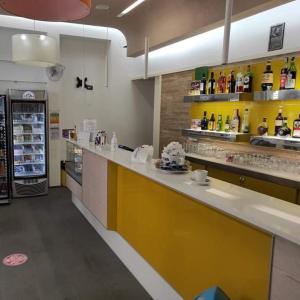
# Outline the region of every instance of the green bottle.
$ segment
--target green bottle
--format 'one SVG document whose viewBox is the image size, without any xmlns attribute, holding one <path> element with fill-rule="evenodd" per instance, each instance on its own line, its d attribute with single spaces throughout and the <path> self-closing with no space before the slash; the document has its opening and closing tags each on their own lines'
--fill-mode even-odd
<svg viewBox="0 0 300 300">
<path fill-rule="evenodd" d="M 230 122 L 231 124 L 230 119 L 229 115 L 227 115 L 225 124 L 224 129 L 225 132 L 230 132 Z"/>
<path fill-rule="evenodd" d="M 222 115 L 218 115 L 218 119 L 216 129 L 216 131 L 222 131 L 223 124 L 221 123 L 223 123 L 222 120 Z"/>
</svg>

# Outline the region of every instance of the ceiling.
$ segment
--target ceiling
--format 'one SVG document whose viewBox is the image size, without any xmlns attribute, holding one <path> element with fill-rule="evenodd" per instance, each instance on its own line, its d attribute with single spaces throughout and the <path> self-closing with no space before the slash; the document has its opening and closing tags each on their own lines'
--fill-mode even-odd
<svg viewBox="0 0 300 300">
<path fill-rule="evenodd" d="M 187 37 L 215 28 L 223 24 L 225 11 L 226 0 L 147 0 L 131 12 L 121 18 L 117 18 L 118 14 L 135 1 L 133 0 L 93 0 L 91 14 L 86 18 L 76 22 L 92 25 L 107 26 L 116 28 L 122 31 L 126 37 L 128 49 L 128 56 L 138 56 L 144 52 L 144 39 L 146 35 L 150 37 L 150 49 L 152 50 Z M 249 16 L 262 11 L 292 1 L 290 0 L 234 0 L 233 13 L 233 19 L 235 20 Z M 97 10 L 96 6 L 100 4 L 109 5 L 109 10 Z M 6 13 L 0 9 L 0 14 Z"/>
</svg>

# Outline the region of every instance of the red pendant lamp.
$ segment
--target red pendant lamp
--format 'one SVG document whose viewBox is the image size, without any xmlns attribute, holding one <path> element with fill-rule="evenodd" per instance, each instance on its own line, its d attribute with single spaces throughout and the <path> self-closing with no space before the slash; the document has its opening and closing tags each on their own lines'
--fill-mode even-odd
<svg viewBox="0 0 300 300">
<path fill-rule="evenodd" d="M 18 16 L 36 20 L 47 21 L 72 21 L 84 18 L 90 14 L 91 6 L 91 0 L 25 0 L 0 0 L 0 5 L 3 9 L 12 14 Z"/>
</svg>

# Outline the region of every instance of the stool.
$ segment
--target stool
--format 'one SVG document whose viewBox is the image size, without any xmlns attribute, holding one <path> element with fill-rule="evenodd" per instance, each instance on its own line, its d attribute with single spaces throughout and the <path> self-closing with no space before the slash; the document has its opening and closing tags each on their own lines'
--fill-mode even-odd
<svg viewBox="0 0 300 300">
<path fill-rule="evenodd" d="M 230 299 L 221 288 L 217 287 L 213 287 L 203 292 L 195 298 L 193 299 L 196 300 L 230 300 Z"/>
</svg>

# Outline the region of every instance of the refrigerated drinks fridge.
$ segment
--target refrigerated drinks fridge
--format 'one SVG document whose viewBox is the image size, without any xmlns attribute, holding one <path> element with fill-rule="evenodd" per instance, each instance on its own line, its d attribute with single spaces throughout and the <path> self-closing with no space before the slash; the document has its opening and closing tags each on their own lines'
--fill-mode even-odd
<svg viewBox="0 0 300 300">
<path fill-rule="evenodd" d="M 36 91 L 10 90 L 9 94 L 10 98 L 11 126 L 11 138 L 12 176 L 12 189 L 13 197 L 21 197 L 42 195 L 48 193 L 48 144 L 47 100 L 47 92 L 42 90 Z"/>
<path fill-rule="evenodd" d="M 9 171 L 9 166 L 8 153 L 9 155 L 8 146 L 7 122 L 7 115 L 8 117 L 7 108 L 7 99 L 6 95 L 0 95 L 0 204 L 4 204 L 9 203 L 10 191 Z"/>
</svg>

